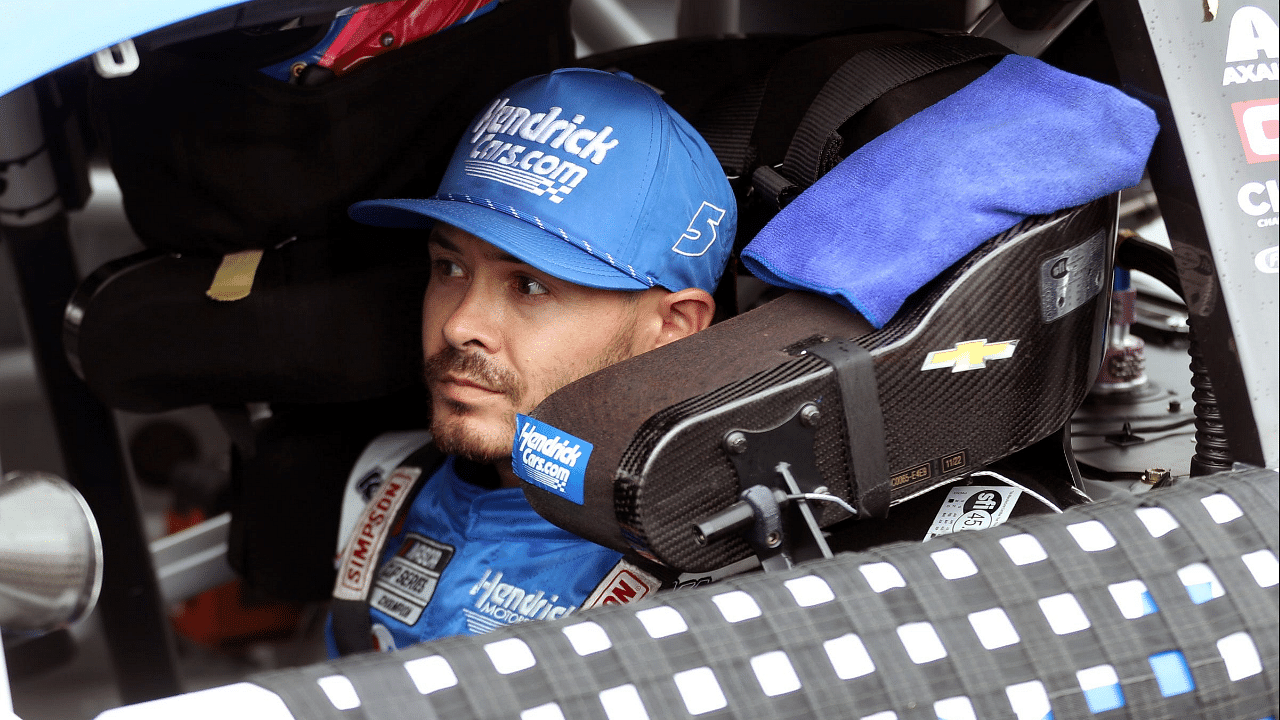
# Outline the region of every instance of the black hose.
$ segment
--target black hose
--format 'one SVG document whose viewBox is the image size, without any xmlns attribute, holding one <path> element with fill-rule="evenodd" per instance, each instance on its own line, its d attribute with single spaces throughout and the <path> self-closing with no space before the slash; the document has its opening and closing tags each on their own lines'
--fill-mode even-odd
<svg viewBox="0 0 1280 720">
<path fill-rule="evenodd" d="M 1234 464 L 1218 403 L 1202 356 L 1200 343 L 1195 340 L 1193 327 L 1190 347 L 1192 379 L 1196 433 L 1195 453 L 1191 460 L 1190 472 L 1192 476 L 1201 476 L 1231 469 Z"/>
<path fill-rule="evenodd" d="M 1234 463 L 1218 403 L 1203 357 L 1202 347 L 1196 332 L 1197 321 L 1188 314 L 1192 383 L 1196 433 L 1195 451 L 1190 464 L 1190 475 L 1201 476 L 1231 469 Z M 1186 301 L 1173 255 L 1170 250 L 1127 230 L 1121 231 L 1116 260 L 1118 265 L 1147 273 Z"/>
</svg>

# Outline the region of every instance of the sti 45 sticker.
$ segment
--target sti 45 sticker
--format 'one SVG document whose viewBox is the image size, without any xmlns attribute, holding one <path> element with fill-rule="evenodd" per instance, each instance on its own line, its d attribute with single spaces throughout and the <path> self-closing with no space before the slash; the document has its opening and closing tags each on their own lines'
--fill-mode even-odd
<svg viewBox="0 0 1280 720">
<path fill-rule="evenodd" d="M 530 417 L 517 414 L 517 432 L 512 453 L 513 468 L 516 475 L 525 481 L 561 496 L 579 505 L 584 504 L 585 471 L 593 448 L 592 444 Z"/>
<path fill-rule="evenodd" d="M 952 486 L 924 540 L 955 532 L 983 529 L 1002 524 L 1010 515 L 1022 491 L 1018 488 L 1006 486 Z"/>
</svg>

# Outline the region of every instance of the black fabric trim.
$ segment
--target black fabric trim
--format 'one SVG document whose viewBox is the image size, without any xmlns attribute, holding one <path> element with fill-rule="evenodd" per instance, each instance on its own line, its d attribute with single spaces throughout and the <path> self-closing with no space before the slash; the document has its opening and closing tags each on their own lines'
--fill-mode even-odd
<svg viewBox="0 0 1280 720">
<path fill-rule="evenodd" d="M 471 484 L 490 490 L 501 488 L 501 479 L 494 464 L 480 463 L 458 456 L 454 460 L 454 469 L 459 478 Z"/>
<path fill-rule="evenodd" d="M 374 649 L 372 642 L 372 626 L 367 599 L 362 601 L 333 599 L 330 607 L 331 621 L 331 628 L 339 654 L 343 656 L 359 652 L 366 652 Z"/>
</svg>

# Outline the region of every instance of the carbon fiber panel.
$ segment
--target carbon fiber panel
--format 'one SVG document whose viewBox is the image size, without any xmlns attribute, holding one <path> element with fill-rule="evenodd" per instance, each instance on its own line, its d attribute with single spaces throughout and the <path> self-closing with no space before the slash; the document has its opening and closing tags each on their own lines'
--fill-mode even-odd
<svg viewBox="0 0 1280 720">
<path fill-rule="evenodd" d="M 525 496 L 539 514 L 562 528 L 598 543 L 624 552 L 632 549 L 614 514 L 619 500 L 614 481 L 628 451 L 632 452 L 630 467 L 642 468 L 646 445 L 635 436 L 647 437 L 673 426 L 679 415 L 704 411 L 800 376 L 821 364 L 812 357 L 799 366 L 790 365 L 797 360 L 788 350 L 813 344 L 826 337 L 858 337 L 872 330 L 866 320 L 821 297 L 793 292 L 752 311 L 717 324 L 700 333 L 586 376 L 550 395 L 532 414 L 537 418 L 594 445 L 585 473 L 584 501 L 581 505 L 532 485 L 525 485 Z M 716 447 L 714 442 L 695 464 L 681 468 L 677 480 L 685 485 L 690 468 L 698 468 L 698 484 L 713 488 L 711 498 L 723 498 L 723 482 L 736 487 L 736 480 L 724 458 L 709 461 Z"/>
<path fill-rule="evenodd" d="M 1114 238 L 1115 198 L 1107 198 L 1088 205 L 1028 221 L 989 241 L 923 289 L 885 329 L 857 338 L 873 354 L 892 482 L 891 503 L 897 503 L 1034 443 L 1063 425 L 1084 397 L 1098 366 L 1109 293 L 1100 292 L 1049 322 L 1043 321 L 1041 268 L 1059 258 L 1080 256 L 1082 245 L 1103 256 L 1079 267 L 1102 277 L 1079 279 L 1090 287 L 1107 287 Z M 804 356 L 659 411 L 643 423 L 622 455 L 615 482 L 615 514 L 629 544 L 644 554 L 684 571 L 708 571 L 748 556 L 747 543 L 735 538 L 703 547 L 694 542 L 691 525 L 734 502 L 741 487 L 720 441 L 728 431 L 767 431 L 788 419 L 806 402 L 816 402 L 823 410 L 813 448 L 796 448 L 795 453 L 813 452 L 824 483 L 839 496 L 853 503 L 844 419 L 833 371 L 816 357 Z M 824 526 L 848 516 L 838 508 L 826 507 L 819 520 Z"/>
<path fill-rule="evenodd" d="M 816 357 L 807 356 L 664 410 L 642 425 L 620 464 L 615 488 L 616 514 L 633 548 L 679 548 L 678 561 L 662 556 L 661 560 L 680 568 L 711 570 L 722 566 L 726 551 L 743 558 L 751 552 L 746 543 L 737 537 L 705 548 L 692 543 L 692 523 L 737 501 L 740 488 L 734 467 L 720 445 L 727 428 L 755 432 L 771 429 L 787 421 L 806 401 L 817 401 L 824 419 L 816 428 L 813 446 L 799 451 L 813 454 L 825 485 L 841 498 L 851 496 L 843 413 L 832 369 Z M 818 519 L 826 526 L 850 515 L 836 506 L 827 506 Z"/>
<path fill-rule="evenodd" d="M 958 267 L 939 277 L 914 304 L 915 315 L 893 321 L 886 329 L 858 340 L 874 354 L 895 500 L 902 499 L 1026 447 L 1062 426 L 1083 400 L 1099 367 L 1110 293 L 1105 291 L 1054 322 L 1042 322 L 1040 268 L 1043 262 L 1103 234 L 1099 248 L 1105 257 L 1099 270 L 1109 279 L 1114 245 L 1116 208 L 1113 197 L 1077 209 L 1028 221 L 979 249 Z M 985 367 L 956 372 L 945 368 L 921 370 L 930 354 L 976 340 L 1018 343 L 1010 358 L 985 360 Z M 931 462 L 930 477 L 910 477 L 910 471 Z M 943 463 L 964 453 L 963 462 Z"/>
</svg>

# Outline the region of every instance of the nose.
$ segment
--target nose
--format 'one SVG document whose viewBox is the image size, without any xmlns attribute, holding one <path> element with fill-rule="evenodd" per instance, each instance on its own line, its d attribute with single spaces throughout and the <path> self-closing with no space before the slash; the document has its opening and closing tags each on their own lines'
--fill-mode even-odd
<svg viewBox="0 0 1280 720">
<path fill-rule="evenodd" d="M 446 342 L 457 349 L 478 350 L 495 354 L 500 348 L 500 336 L 497 330 L 501 323 L 501 308 L 481 282 L 470 282 L 446 316 L 441 330 Z"/>
</svg>

